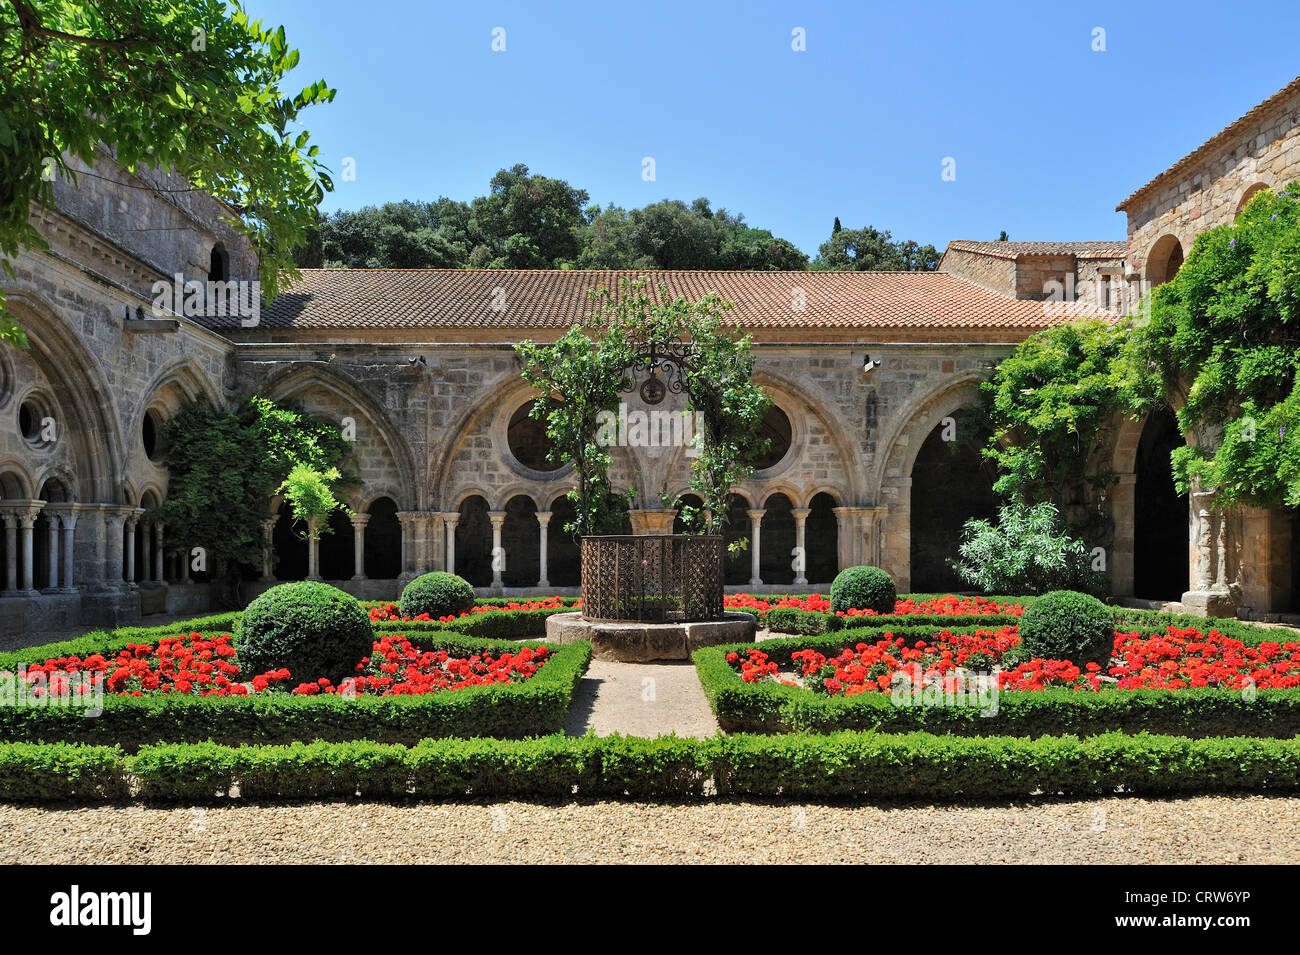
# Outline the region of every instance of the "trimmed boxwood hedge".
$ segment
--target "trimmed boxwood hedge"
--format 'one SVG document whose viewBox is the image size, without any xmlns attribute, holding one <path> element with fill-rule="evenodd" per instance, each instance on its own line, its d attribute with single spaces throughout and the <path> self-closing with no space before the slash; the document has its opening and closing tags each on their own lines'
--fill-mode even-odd
<svg viewBox="0 0 1300 955">
<path fill-rule="evenodd" d="M 452 736 L 526 737 L 556 732 L 563 726 L 574 690 L 589 665 L 591 644 L 583 642 L 549 647 L 553 654 L 531 679 L 518 684 L 475 687 L 418 696 L 299 696 L 277 693 L 224 697 L 203 697 L 187 695 L 105 696 L 103 713 L 91 719 L 74 707 L 0 706 L 0 741 L 71 741 L 98 744 L 119 744 L 129 750 L 154 742 L 285 743 L 298 740 L 342 740 L 369 739 L 384 742 L 412 742 L 425 738 Z M 538 642 L 487 641 L 444 630 L 436 634 L 411 635 L 412 642 L 425 649 L 445 650 L 452 656 L 518 651 L 522 646 L 540 646 Z"/>
<path fill-rule="evenodd" d="M 829 735 L 717 736 L 708 739 L 550 736 L 526 740 L 452 739 L 422 741 L 410 747 L 368 741 L 230 747 L 209 743 L 144 746 L 133 757 L 109 747 L 0 744 L 0 801 L 120 801 L 132 796 L 145 801 L 197 803 L 226 801 L 237 786 L 240 798 L 263 801 L 361 797 L 439 799 L 502 797 L 554 799 L 588 798 L 683 799 L 754 797 L 836 800 L 978 800 L 1150 793 L 1300 790 L 1300 740 L 1208 739 L 1111 733 L 1092 737 L 986 738 L 841 732 Z"/>
<path fill-rule="evenodd" d="M 731 732 L 781 733 L 862 730 L 896 733 L 920 730 L 974 736 L 983 735 L 1096 734 L 1111 731 L 1159 733 L 1191 737 L 1237 736 L 1290 737 L 1300 734 L 1300 689 L 1260 689 L 1250 701 L 1239 691 L 1203 688 L 1172 690 L 1108 690 L 1084 693 L 1064 689 L 1000 692 L 997 715 L 981 716 L 977 706 L 895 706 L 886 695 L 872 693 L 835 697 L 769 681 L 748 685 L 725 659 L 727 652 L 742 652 L 756 646 L 779 664 L 788 664 L 792 653 L 808 647 L 829 655 L 860 642 L 875 642 L 885 630 L 908 642 L 931 637 L 939 626 L 921 625 L 843 631 L 828 635 L 787 638 L 703 648 L 692 655 L 702 686 L 722 729 Z M 1233 636 L 1256 643 L 1278 639 L 1278 632 L 1237 623 Z M 1140 633 L 1163 633 L 1164 625 L 1132 627 Z"/>
</svg>

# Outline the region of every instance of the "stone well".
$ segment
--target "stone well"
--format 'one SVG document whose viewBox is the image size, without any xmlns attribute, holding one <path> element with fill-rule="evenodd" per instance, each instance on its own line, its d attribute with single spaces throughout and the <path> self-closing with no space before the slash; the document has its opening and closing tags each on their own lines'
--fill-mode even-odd
<svg viewBox="0 0 1300 955">
<path fill-rule="evenodd" d="M 585 619 L 580 612 L 551 615 L 546 622 L 546 637 L 560 644 L 586 640 L 592 643 L 595 659 L 622 662 L 647 662 L 655 660 L 688 660 L 695 649 L 702 647 L 730 643 L 753 642 L 756 629 L 756 618 L 751 614 L 740 612 L 725 612 L 719 620 L 650 623 L 631 621 L 595 621 Z"/>
</svg>

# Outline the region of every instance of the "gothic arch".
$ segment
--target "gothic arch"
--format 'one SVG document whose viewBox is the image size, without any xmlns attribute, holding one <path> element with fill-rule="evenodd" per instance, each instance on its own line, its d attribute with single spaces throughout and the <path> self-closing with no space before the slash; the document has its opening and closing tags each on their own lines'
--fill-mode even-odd
<svg viewBox="0 0 1300 955">
<path fill-rule="evenodd" d="M 67 442 L 67 454 L 78 478 L 76 492 L 81 501 L 115 501 L 125 457 L 123 439 L 114 401 L 94 358 L 51 307 L 41 299 L 23 290 L 6 290 L 7 306 L 17 314 L 30 343 L 27 353 L 52 385 L 59 408 L 67 418 L 62 427 L 60 443 Z"/>
<path fill-rule="evenodd" d="M 350 376 L 340 370 L 317 363 L 297 363 L 265 379 L 256 392 L 281 401 L 291 399 L 300 394 L 318 389 L 352 406 L 367 419 L 387 451 L 395 472 L 394 476 L 402 490 L 398 495 L 391 495 L 401 510 L 410 510 L 418 505 L 421 498 L 414 458 L 408 444 L 389 418 L 385 410 Z"/>
</svg>

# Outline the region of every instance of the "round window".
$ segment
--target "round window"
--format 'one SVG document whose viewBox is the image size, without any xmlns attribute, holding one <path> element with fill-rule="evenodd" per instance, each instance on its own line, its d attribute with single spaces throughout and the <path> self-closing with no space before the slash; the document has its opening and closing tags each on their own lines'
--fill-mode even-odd
<svg viewBox="0 0 1300 955">
<path fill-rule="evenodd" d="M 544 421 L 535 420 L 529 416 L 533 402 L 528 402 L 516 410 L 509 421 L 507 432 L 507 443 L 512 454 L 524 466 L 534 470 L 548 472 L 557 470 L 563 466 L 563 461 L 552 461 L 548 456 L 553 444 L 547 435 Z"/>
<path fill-rule="evenodd" d="M 20 433 L 29 444 L 37 448 L 47 448 L 54 444 L 58 437 L 58 424 L 51 405 L 43 395 L 31 394 L 20 403 L 18 410 L 18 428 Z"/>
<path fill-rule="evenodd" d="M 141 421 L 141 436 L 143 448 L 149 460 L 155 463 L 161 463 L 165 457 L 166 448 L 163 433 L 164 421 L 162 413 L 157 409 L 151 408 L 146 411 Z"/>
<path fill-rule="evenodd" d="M 766 449 L 760 452 L 753 461 L 754 470 L 762 470 L 773 467 L 784 459 L 790 450 L 792 439 L 792 427 L 789 417 L 774 403 L 765 412 L 758 433 L 758 442 L 760 446 L 767 440 Z"/>
</svg>

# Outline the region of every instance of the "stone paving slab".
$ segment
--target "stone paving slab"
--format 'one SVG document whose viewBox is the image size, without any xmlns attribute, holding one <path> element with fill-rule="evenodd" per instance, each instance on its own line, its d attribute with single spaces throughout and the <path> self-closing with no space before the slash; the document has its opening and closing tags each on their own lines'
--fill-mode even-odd
<svg viewBox="0 0 1300 955">
<path fill-rule="evenodd" d="M 679 736 L 706 737 L 715 734 L 719 728 L 699 682 L 694 665 L 689 662 L 629 663 L 593 660 L 587 673 L 576 690 L 564 730 L 571 735 L 584 735 L 589 729 L 601 736 L 615 733 L 648 737 L 673 733 Z"/>
</svg>

